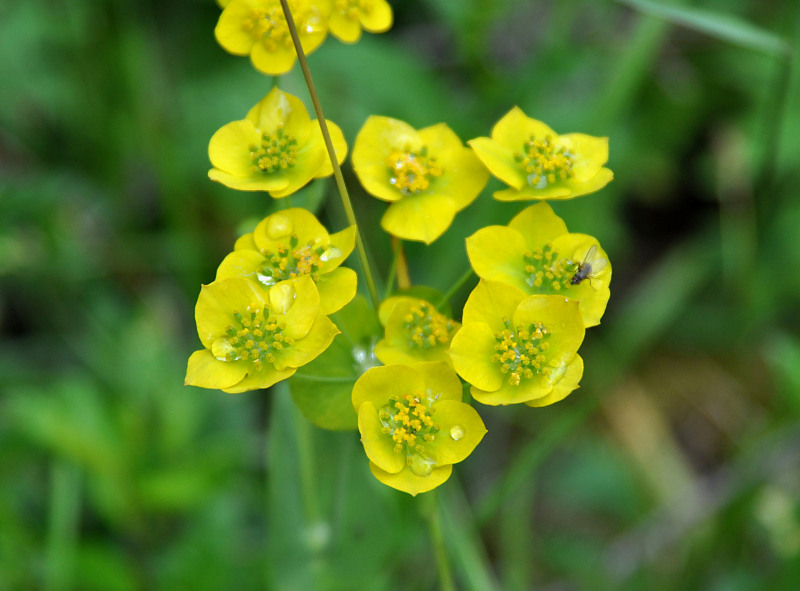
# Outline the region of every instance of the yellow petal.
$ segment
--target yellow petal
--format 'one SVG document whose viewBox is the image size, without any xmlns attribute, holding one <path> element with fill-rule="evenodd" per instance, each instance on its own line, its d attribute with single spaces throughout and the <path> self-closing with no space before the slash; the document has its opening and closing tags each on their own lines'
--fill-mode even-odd
<svg viewBox="0 0 800 591">
<path fill-rule="evenodd" d="M 336 268 L 352 253 L 355 243 L 357 231 L 357 227 L 353 225 L 337 233 L 330 235 L 330 239 L 325 253 L 321 256 L 324 260 L 320 268 L 320 273 L 327 273 Z"/>
<path fill-rule="evenodd" d="M 331 34 L 344 43 L 355 43 L 361 38 L 361 27 L 358 21 L 350 18 L 344 15 L 338 10 L 334 10 L 329 17 L 328 23 Z"/>
<path fill-rule="evenodd" d="M 188 360 L 185 385 L 216 389 L 223 389 L 237 384 L 247 375 L 250 363 L 242 362 L 227 362 L 216 359 L 209 350 L 203 349 L 192 354 Z"/>
<path fill-rule="evenodd" d="M 293 368 L 283 371 L 276 370 L 273 366 L 268 363 L 264 363 L 261 370 L 252 372 L 241 381 L 232 387 L 222 389 L 227 393 L 239 393 L 254 390 L 267 388 L 282 380 L 287 379 L 297 371 Z"/>
<path fill-rule="evenodd" d="M 367 31 L 371 33 L 382 33 L 390 29 L 393 23 L 393 15 L 391 7 L 385 0 L 374 0 L 371 5 L 370 10 L 360 12 L 360 22 L 362 27 Z"/>
<path fill-rule="evenodd" d="M 494 176 L 516 189 L 520 189 L 527 184 L 524 172 L 514 158 L 514 150 L 487 137 L 479 137 L 468 142 L 476 155 Z"/>
<path fill-rule="evenodd" d="M 387 201 L 396 201 L 402 198 L 403 194 L 391 185 L 386 160 L 392 150 L 396 149 L 404 151 L 419 151 L 423 145 L 418 133 L 409 124 L 396 119 L 372 115 L 358 133 L 353 149 L 352 162 L 354 170 L 360 182 L 366 191 L 377 198 Z"/>
<path fill-rule="evenodd" d="M 215 37 L 218 43 L 227 51 L 236 55 L 248 55 L 255 41 L 251 33 L 242 26 L 244 21 L 249 17 L 250 7 L 247 2 L 239 1 L 233 1 L 222 12 L 215 29 Z"/>
<path fill-rule="evenodd" d="M 525 279 L 523 255 L 528 249 L 525 239 L 521 233 L 514 229 L 503 226 L 490 226 L 481 229 L 466 239 L 466 248 L 470 262 L 477 275 L 484 279 L 507 283 L 524 290 L 528 288 Z"/>
<path fill-rule="evenodd" d="M 519 385 L 513 386 L 504 379 L 499 389 L 489 392 L 473 387 L 471 393 L 474 399 L 482 404 L 496 406 L 523 403 L 546 396 L 552 391 L 552 385 L 543 375 L 535 375 L 531 378 L 522 380 Z"/>
<path fill-rule="evenodd" d="M 568 197 L 574 197 L 592 193 L 601 189 L 614 179 L 613 172 L 607 168 L 601 168 L 595 176 L 585 182 L 581 182 L 571 179 L 564 181 L 564 185 L 570 189 L 571 193 Z"/>
<path fill-rule="evenodd" d="M 311 277 L 305 276 L 299 278 L 279 282 L 269 290 L 269 299 L 272 312 L 278 316 L 279 321 L 283 322 L 287 325 L 283 332 L 285 336 L 294 339 L 300 339 L 306 335 L 316 320 L 319 310 L 319 293 Z"/>
<path fill-rule="evenodd" d="M 599 324 L 607 305 L 610 295 L 609 285 L 611 278 L 612 271 L 608 256 L 599 244 L 596 239 L 587 235 L 574 233 L 564 235 L 553 241 L 554 250 L 559 251 L 559 256 L 583 263 L 586 256 L 593 246 L 595 250 L 593 258 L 588 264 L 602 267 L 576 285 L 570 285 L 566 294 L 569 298 L 580 302 L 580 310 L 586 328 Z"/>
<path fill-rule="evenodd" d="M 254 240 L 252 231 L 248 233 L 243 235 L 237 239 L 234 245 L 234 251 L 243 250 L 257 250 Z"/>
<path fill-rule="evenodd" d="M 304 104 L 300 99 L 288 93 L 281 91 L 278 87 L 274 87 L 267 95 L 249 111 L 246 117 L 256 128 L 264 132 L 272 134 L 281 129 L 286 133 L 294 136 L 301 145 L 305 143 L 308 138 L 311 128 L 311 120 Z"/>
<path fill-rule="evenodd" d="M 487 432 L 485 426 L 478 413 L 473 407 L 458 400 L 445 400 L 436 404 L 436 421 L 441 427 L 433 442 L 428 444 L 428 449 L 433 452 L 436 462 L 438 466 L 457 463 L 468 457 Z"/>
<path fill-rule="evenodd" d="M 451 224 L 455 214 L 455 209 L 453 201 L 450 197 L 442 195 L 419 194 L 406 196 L 401 200 L 391 204 L 381 220 L 381 227 L 391 235 L 408 240 L 420 241 L 429 244 L 443 234 Z"/>
<path fill-rule="evenodd" d="M 258 281 L 258 275 L 266 259 L 259 252 L 252 250 L 235 250 L 227 255 L 220 264 L 217 270 L 216 281 L 233 277 L 246 277 Z"/>
<path fill-rule="evenodd" d="M 490 359 L 495 353 L 495 340 L 494 333 L 485 323 L 478 322 L 469 324 L 465 324 L 453 338 L 449 352 L 455 368 L 458 373 L 464 380 L 481 389 L 489 391 L 496 390 L 502 386 L 503 378 L 498 365 Z"/>
<path fill-rule="evenodd" d="M 452 464 L 435 468 L 427 477 L 417 476 L 406 466 L 403 470 L 397 473 L 386 472 L 374 464 L 370 462 L 370 469 L 373 475 L 382 483 L 395 489 L 415 496 L 421 493 L 427 492 L 437 487 L 442 484 L 449 478 L 452 473 Z"/>
<path fill-rule="evenodd" d="M 268 216 L 259 223 L 254 231 L 254 241 L 258 249 L 275 252 L 279 246 L 288 247 L 290 238 L 293 234 L 297 235 L 299 244 L 304 245 L 310 242 L 324 246 L 328 244 L 328 232 L 312 213 L 302 208 L 290 208 Z"/>
<path fill-rule="evenodd" d="M 390 397 L 394 395 L 400 398 L 404 395 L 425 390 L 425 383 L 422 375 L 411 367 L 404 365 L 392 365 L 370 368 L 355 383 L 352 394 L 352 402 L 356 412 L 363 403 L 371 402 L 377 409 L 389 403 Z"/>
<path fill-rule="evenodd" d="M 528 207 L 518 214 L 509 222 L 508 226 L 516 230 L 525 237 L 528 247 L 532 248 L 539 247 L 568 232 L 567 227 L 563 220 L 555 214 L 549 204 L 541 202 Z"/>
<path fill-rule="evenodd" d="M 213 166 L 221 171 L 237 177 L 246 177 L 253 176 L 253 165 L 250 155 L 249 146 L 260 144 L 261 140 L 261 134 L 251 122 L 246 120 L 230 122 L 218 130 L 211 138 L 208 150 L 209 158 Z"/>
<path fill-rule="evenodd" d="M 463 310 L 463 325 L 474 322 L 482 322 L 488 325 L 493 334 L 504 329 L 503 318 L 510 320 L 520 302 L 527 297 L 525 292 L 515 287 L 497 282 L 481 280 L 468 298 Z"/>
<path fill-rule="evenodd" d="M 265 299 L 261 289 L 251 281 L 244 278 L 232 278 L 213 282 L 208 285 L 203 285 L 195 309 L 195 316 L 199 337 L 205 348 L 211 349 L 213 342 L 218 338 L 225 335 L 227 327 L 232 324 L 234 312 L 244 313 L 249 306 L 253 306 L 263 308 Z"/>
<path fill-rule="evenodd" d="M 394 452 L 394 442 L 391 436 L 382 432 L 382 426 L 380 422 L 377 409 L 372 402 L 366 401 L 358 407 L 358 426 L 361 436 L 361 440 L 368 458 L 387 472 L 401 472 L 406 466 L 404 454 Z"/>
<path fill-rule="evenodd" d="M 441 361 L 434 361 L 415 364 L 411 367 L 422 375 L 425 383 L 425 390 L 428 397 L 439 401 L 450 400 L 461 402 L 462 398 L 462 388 L 461 383 L 453 368 L 447 362 Z M 436 402 L 437 406 L 441 402 Z"/>
<path fill-rule="evenodd" d="M 337 268 L 330 272 L 322 275 L 317 283 L 317 287 L 320 299 L 320 313 L 327 315 L 332 314 L 340 309 L 354 298 L 357 290 L 357 274 L 352 269 L 346 268 Z"/>
<path fill-rule="evenodd" d="M 347 145 L 342 131 L 340 127 L 331 121 L 326 119 L 327 125 L 338 163 L 341 164 L 345 159 L 347 152 Z M 333 170 L 327 150 L 324 146 L 324 140 L 322 137 L 319 122 L 315 120 L 312 125 L 313 129 L 312 133 L 319 134 L 320 142 L 322 142 L 324 154 L 325 156 L 323 162 L 318 170 L 315 174 L 315 178 L 320 178 L 329 176 L 333 174 Z"/>
<path fill-rule="evenodd" d="M 577 351 L 584 339 L 585 330 L 578 302 L 561 296 L 551 295 L 531 295 L 524 299 L 517 308 L 512 321 L 513 326 L 526 325 L 534 323 L 542 323 L 551 333 L 549 337 L 548 362 L 555 364 L 565 364 L 569 362 Z"/>
<path fill-rule="evenodd" d="M 319 314 L 305 336 L 297 340 L 291 345 L 286 347 L 275 354 L 275 367 L 281 370 L 300 367 L 313 360 L 330 346 L 335 336 L 340 332 L 334 323 L 324 315 Z"/>
<path fill-rule="evenodd" d="M 525 402 L 526 405 L 533 407 L 541 407 L 555 403 L 563 399 L 580 386 L 579 383 L 583 373 L 584 366 L 582 358 L 577 354 L 567 366 L 564 374 L 559 381 L 554 384 L 551 392 L 545 396 Z"/>
<path fill-rule="evenodd" d="M 279 45 L 272 51 L 266 47 L 263 41 L 257 41 L 253 46 L 250 54 L 252 63 L 256 69 L 265 74 L 276 76 L 284 74 L 291 70 L 296 60 L 296 54 L 293 46 L 287 46 Z"/>
<path fill-rule="evenodd" d="M 566 186 L 567 180 L 562 183 L 555 184 L 539 189 L 534 188 L 526 185 L 518 189 L 511 188 L 495 192 L 493 195 L 494 199 L 504 202 L 523 201 L 528 201 L 536 199 L 567 199 L 575 196 L 572 190 Z"/>
<path fill-rule="evenodd" d="M 572 171 L 577 181 L 584 182 L 595 176 L 603 165 L 607 162 L 609 156 L 608 137 L 596 137 L 579 133 L 561 135 L 555 143 L 568 149 L 573 155 L 573 162 Z"/>
<path fill-rule="evenodd" d="M 491 135 L 493 140 L 514 151 L 521 151 L 524 144 L 533 136 L 541 140 L 549 136 L 554 139 L 559 135 L 542 122 L 528 117 L 520 108 L 515 106 L 499 120 L 492 130 Z"/>
</svg>

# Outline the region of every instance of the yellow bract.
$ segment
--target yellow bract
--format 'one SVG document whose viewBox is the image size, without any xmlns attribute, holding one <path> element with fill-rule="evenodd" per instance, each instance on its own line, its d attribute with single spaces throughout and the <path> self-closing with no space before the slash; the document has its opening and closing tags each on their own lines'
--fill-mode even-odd
<svg viewBox="0 0 800 591">
<path fill-rule="evenodd" d="M 439 124 L 417 131 L 405 122 L 383 116 L 371 116 L 359 132 L 354 145 L 352 160 L 355 172 L 366 191 L 378 198 L 391 203 L 381 222 L 383 229 L 400 238 L 430 243 L 443 234 L 450 225 L 456 213 L 469 205 L 478 195 L 488 180 L 488 173 L 477 158 L 445 124 Z"/>
<path fill-rule="evenodd" d="M 527 208 L 512 219 L 508 226 L 490 226 L 481 229 L 467 239 L 467 252 L 474 270 L 481 278 L 513 285 L 529 294 L 541 294 L 562 295 L 580 302 L 580 308 L 586 328 L 599 324 L 610 295 L 611 266 L 605 253 L 595 238 L 584 234 L 568 233 L 566 226 L 545 201 Z"/>
<path fill-rule="evenodd" d="M 288 72 L 295 63 L 296 54 L 281 5 L 280 0 L 232 0 L 224 7 L 215 30 L 215 36 L 219 44 L 227 51 L 236 55 L 249 55 L 255 68 L 268 75 L 279 75 Z M 311 53 L 323 42 L 327 34 L 327 22 L 323 12 L 315 3 L 309 0 L 287 0 L 297 29 L 301 45 L 306 54 Z"/>
<path fill-rule="evenodd" d="M 245 119 L 226 124 L 212 136 L 209 145 L 209 157 L 214 168 L 209 171 L 209 178 L 234 189 L 250 191 L 267 191 L 274 198 L 286 197 L 301 188 L 314 178 L 329 176 L 333 173 L 318 121 L 311 120 L 305 107 L 299 99 L 274 87 L 270 93 L 249 111 Z M 327 121 L 337 158 L 341 164 L 347 152 L 347 146 L 340 128 L 331 121 Z"/>
<path fill-rule="evenodd" d="M 265 290 L 258 284 L 246 278 L 236 277 L 213 282 L 202 287 L 195 311 L 198 333 L 204 348 L 192 354 L 188 362 L 185 385 L 220 389 L 232 393 L 268 387 L 294 374 L 297 368 L 312 360 L 325 350 L 339 331 L 327 317 L 319 313 L 319 296 L 312 279 L 305 277 L 282 283 Z"/>
<path fill-rule="evenodd" d="M 332 314 L 352 300 L 356 293 L 357 279 L 354 271 L 340 266 L 354 249 L 356 227 L 352 226 L 331 236 L 314 215 L 302 208 L 291 208 L 268 216 L 259 223 L 254 232 L 243 236 L 238 240 L 234 251 L 225 257 L 217 271 L 216 280 L 220 280 L 232 277 L 248 277 L 268 287 L 299 277 L 307 276 L 313 280 L 319 292 L 320 310 L 323 314 Z"/>
<path fill-rule="evenodd" d="M 462 461 L 471 453 L 486 433 L 486 429 L 477 412 L 470 406 L 461 401 L 461 383 L 452 368 L 444 361 L 406 365 L 393 365 L 373 368 L 364 373 L 355 384 L 352 395 L 353 405 L 358 414 L 358 426 L 373 475 L 384 484 L 413 495 L 431 490 L 448 479 L 452 471 L 452 464 Z"/>
<path fill-rule="evenodd" d="M 614 178 L 610 169 L 603 167 L 608 158 L 608 139 L 577 133 L 559 135 L 542 122 L 527 117 L 521 109 L 515 107 L 493 127 L 491 138 L 479 137 L 468 142 L 492 174 L 511 187 L 494 193 L 494 198 L 503 201 L 515 201 L 539 199 L 568 199 L 600 190 Z"/>
</svg>

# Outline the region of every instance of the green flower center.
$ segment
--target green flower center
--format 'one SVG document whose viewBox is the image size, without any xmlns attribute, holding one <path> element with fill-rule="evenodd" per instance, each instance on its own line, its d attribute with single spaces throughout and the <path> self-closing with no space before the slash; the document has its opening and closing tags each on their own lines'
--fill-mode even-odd
<svg viewBox="0 0 800 591">
<path fill-rule="evenodd" d="M 573 285 L 572 280 L 578 269 L 578 263 L 570 259 L 558 257 L 558 252 L 553 250 L 552 244 L 546 242 L 545 246 L 523 253 L 524 272 L 527 276 L 525 281 L 530 287 L 537 288 L 541 291 L 552 291 L 556 292 L 567 289 Z"/>
<path fill-rule="evenodd" d="M 438 313 L 428 302 L 418 305 L 414 305 L 403 319 L 403 326 L 408 336 L 408 343 L 410 347 L 425 350 L 449 343 L 456 329 L 455 323 L 442 314 Z"/>
<path fill-rule="evenodd" d="M 427 190 L 432 180 L 442 175 L 443 170 L 434 157 L 427 157 L 427 148 L 423 147 L 419 152 L 393 150 L 385 161 L 390 177 L 389 182 L 405 195 L 415 194 Z"/>
<path fill-rule="evenodd" d="M 275 353 L 294 343 L 293 339 L 282 335 L 286 325 L 271 318 L 270 309 L 265 305 L 263 309 L 254 306 L 248 308 L 244 313 L 234 312 L 233 316 L 234 322 L 226 327 L 226 336 L 218 338 L 212 345 L 212 353 L 218 360 L 227 361 L 251 360 L 257 370 L 261 370 L 264 359 L 271 364 L 275 359 Z"/>
<path fill-rule="evenodd" d="M 276 134 L 262 133 L 260 145 L 253 145 L 249 146 L 250 158 L 254 171 L 269 174 L 293 168 L 297 160 L 297 141 L 293 136 L 284 133 L 282 129 L 278 129 Z"/>
<path fill-rule="evenodd" d="M 394 453 L 404 453 L 406 457 L 406 463 L 414 473 L 420 476 L 428 476 L 435 467 L 435 461 L 426 452 L 424 443 L 433 442 L 441 427 L 433 421 L 434 410 L 432 406 L 433 402 L 430 398 L 425 398 L 425 403 L 421 394 L 410 395 L 405 393 L 402 397 L 391 396 L 388 403 L 379 409 L 379 417 L 384 435 L 390 436 L 395 444 Z"/>
<path fill-rule="evenodd" d="M 309 275 L 316 283 L 319 279 L 319 269 L 322 263 L 327 260 L 334 254 L 331 249 L 327 250 L 320 245 L 315 246 L 311 240 L 307 244 L 299 245 L 299 237 L 293 233 L 289 239 L 289 246 L 279 245 L 275 252 L 263 249 L 261 253 L 266 259 L 258 274 L 258 278 L 264 285 L 273 285 L 280 281 Z"/>
<path fill-rule="evenodd" d="M 527 326 L 517 326 L 515 331 L 507 318 L 504 322 L 506 329 L 495 333 L 495 347 L 496 353 L 492 355 L 491 360 L 500 365 L 500 371 L 504 374 L 508 374 L 508 383 L 513 386 L 519 385 L 522 379 L 529 379 L 538 374 L 549 375 L 553 369 L 547 365 L 547 357 L 546 352 L 549 346 L 550 331 L 541 323 L 533 323 Z"/>
<path fill-rule="evenodd" d="M 281 49 L 291 49 L 293 45 L 286 20 L 279 0 L 272 0 L 268 6 L 252 7 L 242 22 L 242 29 L 250 33 L 253 38 L 262 42 L 267 50 L 271 52 Z M 321 27 L 320 16 L 313 8 L 304 10 L 291 0 L 288 3 L 296 24 L 299 33 L 309 33 L 318 31 Z"/>
<path fill-rule="evenodd" d="M 572 177 L 573 157 L 565 147 L 553 145 L 551 136 L 547 135 L 544 139 L 538 139 L 533 135 L 524 143 L 522 151 L 515 154 L 514 158 L 525 172 L 528 185 L 536 189 L 544 188 L 549 185 Z"/>
</svg>

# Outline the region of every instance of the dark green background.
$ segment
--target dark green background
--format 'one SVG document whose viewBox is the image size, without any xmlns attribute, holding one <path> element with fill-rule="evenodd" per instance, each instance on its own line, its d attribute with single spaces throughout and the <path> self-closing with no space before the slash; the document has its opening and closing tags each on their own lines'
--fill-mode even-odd
<svg viewBox="0 0 800 591">
<path fill-rule="evenodd" d="M 385 35 L 367 35 L 353 47 L 330 38 L 309 59 L 327 117 L 341 125 L 350 144 L 369 113 L 401 118 L 417 128 L 445 121 L 465 140 L 487 133 L 514 104 L 558 130 L 609 136 L 615 181 L 597 194 L 554 205 L 571 230 L 598 236 L 614 266 L 612 298 L 601 326 L 590 330 L 581 352 L 587 364 L 581 388 L 565 401 L 545 409 L 479 407 L 490 433 L 439 493 L 445 541 L 460 589 L 791 591 L 800 579 L 800 100 L 800 61 L 788 58 L 798 46 L 800 9 L 794 0 L 702 0 L 689 4 L 647 1 L 394 0 L 396 25 Z M 210 0 L 29 0 L 0 6 L 0 590 L 309 589 L 411 590 L 436 588 L 436 562 L 425 524 L 435 500 L 396 493 L 373 480 L 355 433 L 322 433 L 296 414 L 285 388 L 233 396 L 182 386 L 186 359 L 199 345 L 192 318 L 195 298 L 237 236 L 276 206 L 265 194 L 237 193 L 207 180 L 207 142 L 217 128 L 244 115 L 273 85 L 244 59 L 226 54 L 212 39 L 219 8 Z M 444 291 L 467 269 L 463 239 L 486 223 L 506 223 L 518 208 L 491 200 L 495 181 L 434 246 L 408 246 L 412 279 Z M 385 282 L 392 249 L 377 225 L 384 205 L 360 192 L 347 162 L 344 170 L 381 285 Z M 333 232 L 345 227 L 341 205 L 327 180 L 320 214 Z M 308 102 L 297 68 L 280 85 Z M 313 204 L 316 189 L 295 202 Z M 469 285 L 452 302 L 459 311 Z"/>
</svg>

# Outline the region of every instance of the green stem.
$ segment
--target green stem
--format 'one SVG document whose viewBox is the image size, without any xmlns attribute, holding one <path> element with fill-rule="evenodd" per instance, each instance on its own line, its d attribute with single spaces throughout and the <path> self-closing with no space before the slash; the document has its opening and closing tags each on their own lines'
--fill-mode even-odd
<svg viewBox="0 0 800 591">
<path fill-rule="evenodd" d="M 450 300 L 456 292 L 460 290 L 467 281 L 474 275 L 474 272 L 470 267 L 456 282 L 440 299 L 440 301 L 436 304 L 436 308 L 438 309 Z"/>
<path fill-rule="evenodd" d="M 439 574 L 440 588 L 443 591 L 455 591 L 453 578 L 444 543 L 440 512 L 438 505 L 438 496 L 436 491 L 431 491 L 422 498 L 420 508 L 428 524 L 431 541 L 433 545 L 436 558 L 438 574 Z"/>
<path fill-rule="evenodd" d="M 299 38 L 295 24 L 286 0 L 280 0 L 288 27 L 311 98 L 332 166 L 336 182 L 349 223 L 356 226 L 356 246 L 374 308 L 378 309 L 380 300 L 361 234 L 336 155 L 323 112 Z"/>
</svg>

